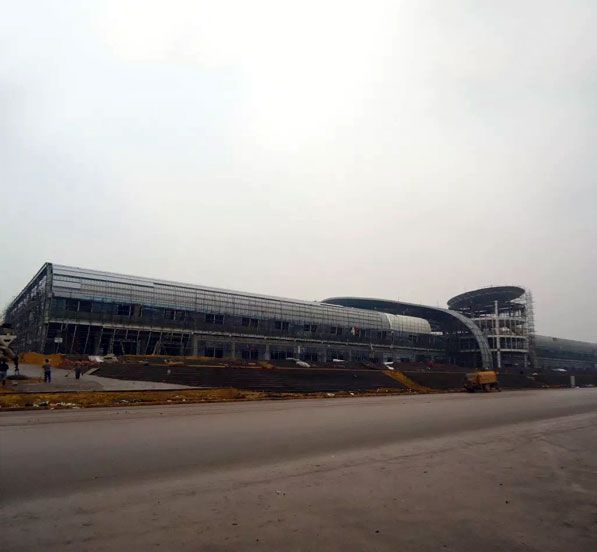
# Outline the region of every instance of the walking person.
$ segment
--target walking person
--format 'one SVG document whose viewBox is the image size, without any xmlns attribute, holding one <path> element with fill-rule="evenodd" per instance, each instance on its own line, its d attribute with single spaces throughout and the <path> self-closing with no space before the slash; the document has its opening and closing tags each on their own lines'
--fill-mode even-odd
<svg viewBox="0 0 597 552">
<path fill-rule="evenodd" d="M 16 376 L 20 375 L 19 364 L 19 359 L 18 354 L 17 354 L 14 359 L 14 372 Z"/>
<path fill-rule="evenodd" d="M 0 379 L 2 383 L 2 387 L 6 385 L 6 381 L 7 373 L 9 369 L 8 362 L 7 364 L 6 359 L 2 358 L 0 362 Z"/>
<path fill-rule="evenodd" d="M 77 380 L 79 380 L 82 373 L 82 368 L 80 365 L 76 365 L 75 368 L 75 376 Z"/>
<path fill-rule="evenodd" d="M 51 383 L 51 365 L 49 361 L 49 359 L 45 359 L 45 364 L 43 365 L 44 377 L 44 383 Z"/>
</svg>

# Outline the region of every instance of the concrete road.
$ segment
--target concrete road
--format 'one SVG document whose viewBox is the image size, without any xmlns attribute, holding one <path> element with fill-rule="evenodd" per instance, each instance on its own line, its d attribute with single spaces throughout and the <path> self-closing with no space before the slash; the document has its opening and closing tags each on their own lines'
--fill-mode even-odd
<svg viewBox="0 0 597 552">
<path fill-rule="evenodd" d="M 265 402 L 97 410 L 8 413 L 0 415 L 0 542 L 3 550 L 149 550 L 386 551 L 597 551 L 597 388 L 468 395 L 464 394 Z"/>
</svg>

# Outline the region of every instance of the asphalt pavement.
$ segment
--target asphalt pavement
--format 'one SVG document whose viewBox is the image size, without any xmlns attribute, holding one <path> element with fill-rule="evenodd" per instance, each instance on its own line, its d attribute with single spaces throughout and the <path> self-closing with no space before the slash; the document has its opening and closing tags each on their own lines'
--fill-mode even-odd
<svg viewBox="0 0 597 552">
<path fill-rule="evenodd" d="M 231 550 L 306 551 L 331 550 L 588 551 L 597 549 L 597 389 L 565 389 L 468 395 L 460 394 L 260 402 L 117 409 L 5 413 L 0 416 L 0 536 L 3 550 Z"/>
</svg>

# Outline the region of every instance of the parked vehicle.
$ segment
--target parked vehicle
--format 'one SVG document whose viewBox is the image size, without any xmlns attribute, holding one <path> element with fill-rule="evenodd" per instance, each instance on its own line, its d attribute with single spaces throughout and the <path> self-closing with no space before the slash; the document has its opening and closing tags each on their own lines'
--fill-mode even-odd
<svg viewBox="0 0 597 552">
<path fill-rule="evenodd" d="M 501 390 L 498 383 L 497 374 L 495 371 L 477 371 L 475 372 L 467 373 L 465 378 L 464 387 L 467 392 L 483 391 L 488 392 L 494 389 L 498 391 Z"/>
</svg>

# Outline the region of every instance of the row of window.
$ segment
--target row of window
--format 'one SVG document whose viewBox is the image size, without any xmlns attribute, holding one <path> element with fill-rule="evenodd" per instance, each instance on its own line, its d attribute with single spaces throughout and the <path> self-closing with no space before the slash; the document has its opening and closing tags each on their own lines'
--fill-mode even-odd
<svg viewBox="0 0 597 552">
<path fill-rule="evenodd" d="M 98 318 L 108 320 L 113 316 L 138 321 L 145 325 L 161 325 L 196 330 L 206 326 L 212 326 L 215 331 L 238 332 L 241 326 L 244 333 L 264 335 L 282 335 L 301 339 L 308 335 L 314 338 L 344 341 L 365 341 L 369 343 L 387 343 L 390 338 L 393 344 L 398 345 L 437 348 L 443 346 L 443 338 L 427 334 L 403 334 L 387 330 L 379 330 L 372 328 L 346 327 L 313 323 L 298 323 L 287 320 L 266 320 L 250 316 L 238 317 L 221 313 L 210 313 L 172 309 L 126 303 L 112 303 L 80 299 L 53 297 L 51 309 L 52 315 L 57 318 L 70 317 L 68 313 L 73 312 L 73 318 Z"/>
<path fill-rule="evenodd" d="M 271 352 L 269 357 L 273 360 L 285 360 L 289 358 L 293 358 L 294 354 L 292 350 L 288 349 L 289 350 L 276 350 Z"/>
<path fill-rule="evenodd" d="M 388 334 L 387 331 L 378 331 L 366 329 L 352 328 L 351 331 L 352 335 L 367 337 L 375 337 L 381 340 L 385 340 Z M 205 314 L 205 322 L 212 324 L 224 324 L 224 315 L 212 314 Z M 260 320 L 256 318 L 250 318 L 244 317 L 240 320 L 243 327 L 260 328 Z M 275 321 L 274 326 L 276 330 L 288 331 L 291 324 L 287 321 Z M 319 326 L 316 324 L 305 323 L 303 326 L 303 332 L 317 333 Z M 330 326 L 329 333 L 338 337 L 343 335 L 343 328 L 338 326 Z"/>
<path fill-rule="evenodd" d="M 209 324 L 223 325 L 224 323 L 224 315 L 218 314 L 211 314 L 207 313 L 209 314 L 205 314 L 205 322 Z"/>
<path fill-rule="evenodd" d="M 285 360 L 290 358 L 294 358 L 292 350 L 281 350 L 277 351 L 272 351 L 270 355 L 270 360 Z M 247 348 L 240 351 L 242 360 L 259 360 L 259 349 Z M 300 354 L 300 358 L 306 361 L 317 362 L 319 359 L 319 355 L 315 352 L 305 352 Z M 207 353 L 210 353 L 212 348 L 207 347 L 205 350 L 206 352 L 206 356 L 211 356 Z M 221 349 L 216 349 L 217 353 Z"/>
<path fill-rule="evenodd" d="M 127 317 L 138 317 L 146 319 L 162 319 L 176 321 L 189 321 L 198 320 L 199 313 L 173 309 L 164 309 L 156 307 L 137 305 L 95 302 L 87 300 L 81 300 L 69 298 L 53 298 L 53 304 L 55 309 L 59 310 L 63 309 L 68 312 L 97 313 L 112 314 Z M 349 331 L 353 336 L 371 337 L 383 340 L 387 338 L 387 331 L 379 331 L 352 327 Z M 225 325 L 225 314 L 204 313 L 204 323 L 216 325 Z M 241 317 L 241 326 L 255 329 L 259 328 L 262 322 L 257 318 Z M 290 331 L 290 321 L 276 320 L 273 325 L 276 330 L 285 331 Z M 319 324 L 306 323 L 302 327 L 304 332 L 316 334 L 320 328 Z M 330 326 L 329 334 L 340 337 L 344 334 L 344 328 L 340 326 Z"/>
<path fill-rule="evenodd" d="M 210 358 L 224 358 L 224 349 L 221 347 L 215 347 L 209 346 L 204 348 L 204 356 Z M 259 360 L 259 351 L 256 349 L 246 348 L 241 350 L 241 358 L 244 360 Z M 273 360 L 284 360 L 288 358 L 292 358 L 293 354 L 291 350 L 286 351 L 275 351 L 271 353 L 270 358 Z"/>
<path fill-rule="evenodd" d="M 259 320 L 255 318 L 249 318 L 243 317 L 241 321 L 241 325 L 245 327 L 248 327 L 255 328 L 259 327 Z"/>
<path fill-rule="evenodd" d="M 270 360 L 279 360 L 294 359 L 295 357 L 292 350 L 277 350 L 270 353 Z M 256 361 L 260 359 L 259 349 L 253 348 L 246 348 L 241 350 L 240 356 L 244 360 Z M 211 358 L 224 358 L 224 349 L 221 347 L 208 347 L 204 348 L 204 356 Z M 317 362 L 323 359 L 318 352 L 310 352 L 306 351 L 299 354 L 300 359 L 309 362 Z M 355 361 L 376 361 L 376 356 L 360 351 L 352 353 L 352 359 Z M 344 352 L 331 352 L 327 354 L 328 360 L 332 361 L 336 360 L 341 361 L 345 361 L 347 357 Z M 409 362 L 413 360 L 409 357 L 400 357 L 399 362 Z M 385 361 L 389 362 L 394 361 L 394 357 L 387 357 Z"/>
<path fill-rule="evenodd" d="M 201 289 L 183 288 L 174 288 L 158 284 L 147 286 L 109 281 L 101 281 L 92 279 L 61 276 L 54 278 L 54 286 L 60 287 L 60 280 L 67 280 L 72 284 L 77 282 L 80 286 L 80 293 L 102 297 L 109 297 L 115 302 L 119 301 L 142 304 L 174 304 L 183 309 L 198 310 L 221 307 L 233 309 L 235 314 L 258 312 L 269 317 L 274 318 L 282 313 L 291 311 L 306 317 L 321 318 L 335 318 L 348 316 L 339 307 L 325 304 L 295 302 L 290 300 L 262 297 L 256 297 L 248 295 Z M 374 324 L 380 319 L 376 313 L 360 312 L 359 316 L 362 323 L 366 322 Z"/>
<path fill-rule="evenodd" d="M 384 322 L 380 314 L 372 311 L 356 310 L 316 302 L 312 303 L 256 296 L 177 285 L 169 285 L 118 276 L 114 276 L 115 280 L 102 280 L 90 273 L 87 278 L 82 272 L 81 276 L 54 274 L 54 286 L 60 289 L 60 281 L 65 281 L 67 289 L 76 283 L 79 287 L 77 293 L 96 297 L 100 301 L 116 303 L 145 304 L 158 305 L 178 311 L 204 311 L 221 312 L 227 315 L 250 317 L 255 313 L 261 319 L 289 319 L 293 320 L 310 319 L 321 325 L 334 325 L 335 322 L 346 329 L 351 323 L 361 326 L 380 327 Z M 425 331 L 426 326 L 416 319 L 406 320 L 400 319 L 401 331 L 408 332 Z M 58 296 L 61 290 L 56 288 Z"/>
</svg>

